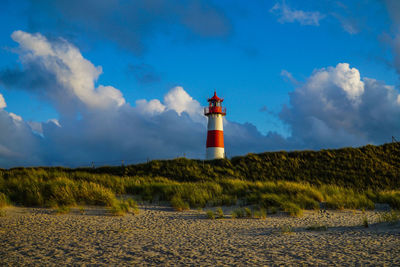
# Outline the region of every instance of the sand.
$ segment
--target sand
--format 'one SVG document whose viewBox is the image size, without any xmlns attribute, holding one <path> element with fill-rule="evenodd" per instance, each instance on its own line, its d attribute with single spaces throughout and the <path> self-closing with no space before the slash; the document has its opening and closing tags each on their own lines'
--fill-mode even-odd
<svg viewBox="0 0 400 267">
<path fill-rule="evenodd" d="M 70 214 L 56 215 L 51 209 L 37 208 L 6 208 L 5 213 L 0 218 L 0 265 L 20 266 L 25 265 L 145 265 L 190 265 L 194 266 L 273 265 L 400 265 L 400 224 L 378 223 L 379 212 L 329 211 L 325 213 L 307 210 L 301 218 L 295 218 L 282 214 L 268 215 L 266 219 L 222 219 L 214 220 L 206 219 L 205 212 L 195 210 L 176 212 L 167 206 L 140 206 L 140 213 L 136 215 L 129 214 L 122 217 L 109 216 L 104 209 L 97 207 L 85 207 L 84 215 L 77 209 L 73 209 Z M 306 228 L 316 223 L 329 226 L 327 231 L 311 231 Z M 364 217 L 368 218 L 370 226 L 366 228 L 361 225 Z"/>
</svg>

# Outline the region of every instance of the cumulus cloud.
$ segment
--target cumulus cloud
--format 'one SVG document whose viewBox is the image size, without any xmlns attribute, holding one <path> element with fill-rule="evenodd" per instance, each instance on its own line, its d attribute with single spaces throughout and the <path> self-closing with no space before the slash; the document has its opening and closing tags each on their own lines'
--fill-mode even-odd
<svg viewBox="0 0 400 267">
<path fill-rule="evenodd" d="M 139 112 L 152 115 L 159 114 L 165 111 L 166 107 L 157 99 L 155 99 L 148 101 L 144 99 L 141 99 L 136 101 L 136 105 Z"/>
<path fill-rule="evenodd" d="M 292 129 L 291 139 L 298 147 L 311 148 L 354 146 L 370 143 L 379 144 L 389 141 L 392 135 L 400 135 L 400 125 L 398 121 L 400 114 L 400 106 L 398 102 L 399 94 L 394 88 L 374 79 L 366 78 L 361 79 L 359 71 L 345 63 L 341 63 L 334 67 L 330 67 L 317 70 L 307 79 L 305 83 L 290 94 L 290 105 L 284 107 L 279 116 Z"/>
<path fill-rule="evenodd" d="M 183 112 L 187 112 L 190 116 L 195 117 L 202 115 L 202 108 L 199 102 L 193 99 L 182 87 L 178 86 L 169 91 L 165 96 L 164 99 L 167 109 L 168 109 L 176 111 L 179 115 Z"/>
<path fill-rule="evenodd" d="M 275 14 L 279 17 L 278 20 L 281 23 L 289 23 L 298 22 L 302 25 L 308 25 L 319 26 L 319 22 L 326 16 L 317 11 L 313 12 L 310 11 L 296 10 L 287 5 L 285 1 L 281 1 L 276 3 L 270 10 L 271 13 Z"/>
<path fill-rule="evenodd" d="M 28 124 L 25 123 L 20 116 L 6 111 L 2 109 L 0 109 L 0 165 L 2 167 L 6 167 L 26 165 L 39 165 L 43 163 L 41 154 L 40 153 L 40 138 L 34 134 Z"/>
<path fill-rule="evenodd" d="M 29 85 L 31 80 L 38 74 L 38 77 L 42 77 L 42 81 L 34 85 L 40 89 L 40 93 L 54 101 L 60 110 L 65 110 L 70 108 L 70 102 L 90 108 L 108 108 L 112 106 L 120 106 L 124 104 L 125 100 L 120 91 L 111 86 L 105 86 L 101 85 L 96 88 L 95 83 L 102 71 L 101 67 L 96 67 L 89 61 L 84 58 L 76 47 L 61 38 L 55 42 L 51 42 L 45 37 L 40 34 L 32 34 L 21 31 L 15 31 L 10 37 L 19 44 L 19 50 L 20 60 L 25 68 L 21 70 L 14 70 L 11 76 L 18 76 L 18 78 L 10 81 L 1 77 L 10 76 L 10 70 L 1 73 L 0 78 L 6 86 L 13 86 L 21 83 L 25 90 Z M 69 98 L 71 101 L 64 101 Z"/>
</svg>

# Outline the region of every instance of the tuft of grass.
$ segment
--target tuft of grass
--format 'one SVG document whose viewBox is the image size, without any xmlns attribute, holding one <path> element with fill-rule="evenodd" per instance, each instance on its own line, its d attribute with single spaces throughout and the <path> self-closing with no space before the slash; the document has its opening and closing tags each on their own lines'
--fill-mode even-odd
<svg viewBox="0 0 400 267">
<path fill-rule="evenodd" d="M 110 213 L 115 216 L 122 216 L 126 215 L 129 211 L 129 206 L 126 202 L 118 200 L 116 200 L 109 208 Z"/>
<path fill-rule="evenodd" d="M 231 216 L 233 217 L 231 218 L 250 218 L 252 217 L 252 213 L 250 209 L 246 207 L 247 208 L 238 208 L 233 211 Z"/>
<path fill-rule="evenodd" d="M 313 225 L 307 227 L 306 230 L 315 231 L 324 231 L 328 230 L 328 226 L 324 225 L 317 224 L 313 224 Z"/>
<path fill-rule="evenodd" d="M 78 206 L 78 211 L 79 209 L 80 214 L 84 214 L 85 212 L 85 208 L 82 206 Z"/>
<path fill-rule="evenodd" d="M 183 199 L 179 196 L 174 196 L 171 200 L 171 202 L 170 202 L 173 208 L 177 211 L 181 211 L 188 210 L 190 208 L 188 203 L 182 200 Z"/>
<path fill-rule="evenodd" d="M 208 210 L 206 213 L 207 220 L 208 219 L 215 219 L 215 215 L 213 211 L 212 210 Z"/>
<path fill-rule="evenodd" d="M 258 210 L 254 210 L 252 216 L 253 218 L 262 219 L 266 219 L 267 214 L 264 208 L 259 208 Z"/>
<path fill-rule="evenodd" d="M 120 200 L 115 200 L 109 209 L 110 213 L 115 216 L 123 216 L 127 214 L 128 213 L 137 214 L 139 211 L 137 204 L 133 199 L 129 198 L 130 199 Z"/>
<path fill-rule="evenodd" d="M 217 219 L 222 219 L 224 218 L 224 214 L 222 208 L 220 207 L 219 206 L 216 210 L 215 214 Z"/>
<path fill-rule="evenodd" d="M 298 217 L 302 216 L 303 212 L 303 211 L 299 206 L 294 203 L 290 202 L 287 202 L 283 204 L 283 210 L 289 214 L 289 215 L 294 217 Z"/>
<path fill-rule="evenodd" d="M 58 206 L 55 210 L 55 214 L 59 214 L 58 215 L 62 214 L 66 214 L 70 213 L 71 209 L 69 206 Z"/>
<path fill-rule="evenodd" d="M 252 212 L 250 208 L 246 207 L 244 209 L 244 216 L 247 218 L 251 218 L 252 216 Z"/>
</svg>

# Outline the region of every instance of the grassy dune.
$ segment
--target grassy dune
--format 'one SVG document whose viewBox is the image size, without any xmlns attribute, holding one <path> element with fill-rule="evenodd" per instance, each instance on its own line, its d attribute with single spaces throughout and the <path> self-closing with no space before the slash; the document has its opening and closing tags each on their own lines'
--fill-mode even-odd
<svg viewBox="0 0 400 267">
<path fill-rule="evenodd" d="M 181 158 L 173 160 L 153 161 L 143 164 L 115 167 L 83 168 L 73 169 L 58 167 L 53 168 L 47 167 L 0 169 L 0 204 L 10 202 L 26 206 L 62 206 L 86 204 L 116 207 L 125 206 L 116 200 L 116 195 L 131 194 L 143 200 L 154 201 L 168 201 L 178 210 L 197 207 L 238 204 L 251 205 L 271 211 L 282 210 L 294 215 L 301 214 L 301 209 L 319 209 L 321 201 L 330 209 L 374 209 L 374 203 L 387 203 L 394 209 L 400 209 L 400 144 L 395 143 L 379 146 L 368 145 L 360 148 L 348 148 L 333 150 L 282 152 L 271 152 L 259 154 L 251 154 L 226 160 L 203 161 Z"/>
</svg>

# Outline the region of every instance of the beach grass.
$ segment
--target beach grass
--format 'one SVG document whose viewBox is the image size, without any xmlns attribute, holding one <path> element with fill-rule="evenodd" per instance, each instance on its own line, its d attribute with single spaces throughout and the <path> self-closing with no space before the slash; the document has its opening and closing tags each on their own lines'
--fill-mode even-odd
<svg viewBox="0 0 400 267">
<path fill-rule="evenodd" d="M 387 144 L 380 146 L 367 146 L 359 148 L 347 148 L 335 150 L 280 152 L 271 152 L 219 160 L 207 161 L 191 160 L 183 158 L 162 161 L 158 160 L 142 164 L 116 167 L 83 168 L 73 169 L 58 167 L 15 168 L 7 170 L 0 168 L 0 206 L 9 203 L 25 206 L 46 206 L 51 207 L 85 205 L 97 205 L 111 207 L 120 213 L 126 204 L 116 201 L 120 196 L 131 195 L 140 200 L 152 202 L 163 201 L 169 202 L 174 209 L 181 211 L 193 208 L 197 208 L 240 205 L 250 207 L 254 210 L 262 209 L 272 213 L 280 211 L 285 212 L 291 216 L 301 216 L 303 210 L 319 210 L 321 205 L 329 209 L 374 209 L 375 203 L 386 203 L 393 209 L 400 209 L 400 180 L 397 175 L 400 171 L 400 147 L 395 144 Z M 239 211 L 238 217 L 243 215 Z"/>
</svg>

